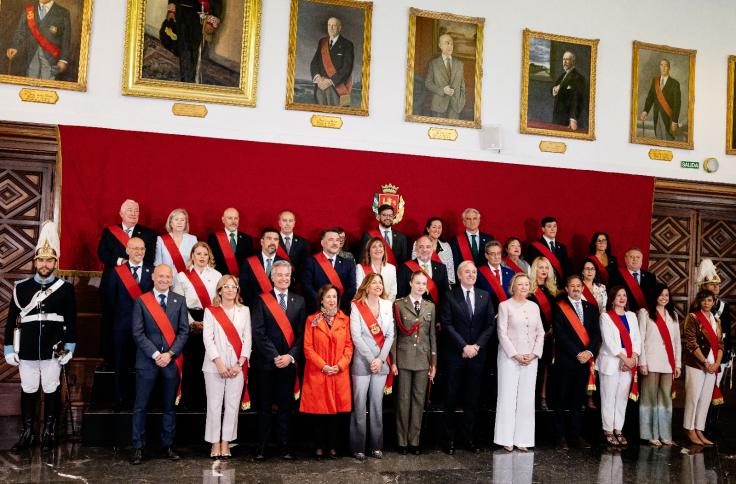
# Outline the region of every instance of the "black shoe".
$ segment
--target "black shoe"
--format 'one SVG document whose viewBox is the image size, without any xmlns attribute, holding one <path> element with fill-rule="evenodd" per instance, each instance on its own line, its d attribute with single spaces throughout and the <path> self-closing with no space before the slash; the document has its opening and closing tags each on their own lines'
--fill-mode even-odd
<svg viewBox="0 0 736 484">
<path fill-rule="evenodd" d="M 455 451 L 455 448 L 454 441 L 450 440 L 451 441 L 448 441 L 446 446 L 445 451 L 448 455 L 454 455 Z"/>
<path fill-rule="evenodd" d="M 176 453 L 172 447 L 167 447 L 165 450 L 165 455 L 167 459 L 172 460 L 179 460 L 180 456 Z"/>
<path fill-rule="evenodd" d="M 135 448 L 131 457 L 130 462 L 133 465 L 137 465 L 141 464 L 143 458 L 143 454 L 142 449 L 138 448 Z"/>
<path fill-rule="evenodd" d="M 328 457 L 333 460 L 336 460 L 338 457 L 337 451 L 335 449 L 331 449 L 328 454 Z"/>
<path fill-rule="evenodd" d="M 256 452 L 255 460 L 258 461 L 265 461 L 266 459 L 266 451 L 265 446 L 259 446 Z"/>
<path fill-rule="evenodd" d="M 405 446 L 398 446 L 398 451 L 400 455 L 407 455 L 408 451 L 408 448 Z"/>
<path fill-rule="evenodd" d="M 420 455 L 421 453 L 420 447 L 418 446 L 409 446 L 410 452 L 414 454 L 415 455 Z"/>
<path fill-rule="evenodd" d="M 569 448 L 568 444 L 565 438 L 559 437 L 556 441 L 556 447 L 559 449 L 564 450 L 568 450 Z"/>
<path fill-rule="evenodd" d="M 481 453 L 480 447 L 472 440 L 468 440 L 467 445 L 467 449 L 471 452 L 477 454 Z"/>
<path fill-rule="evenodd" d="M 16 452 L 33 446 L 35 442 L 35 438 L 34 425 L 36 413 L 36 406 L 38 393 L 31 393 L 21 392 L 21 399 L 22 421 L 23 429 L 19 439 L 11 449 L 11 451 Z"/>
</svg>

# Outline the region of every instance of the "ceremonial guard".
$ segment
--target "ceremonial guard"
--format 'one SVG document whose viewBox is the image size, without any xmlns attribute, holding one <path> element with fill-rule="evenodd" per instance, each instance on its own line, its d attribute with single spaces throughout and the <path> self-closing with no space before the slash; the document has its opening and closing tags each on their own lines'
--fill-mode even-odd
<svg viewBox="0 0 736 484">
<path fill-rule="evenodd" d="M 55 224 L 49 221 L 43 225 L 34 256 L 35 275 L 16 284 L 10 304 L 5 333 L 5 359 L 8 364 L 19 367 L 21 383 L 22 434 L 11 450 L 16 451 L 32 446 L 35 440 L 34 425 L 39 387 L 44 392 L 44 426 L 41 439 L 44 448 L 54 447 L 57 416 L 60 405 L 60 380 L 61 368 L 71 360 L 76 343 L 75 330 L 76 308 L 73 285 L 55 276 L 59 250 L 59 240 Z"/>
</svg>

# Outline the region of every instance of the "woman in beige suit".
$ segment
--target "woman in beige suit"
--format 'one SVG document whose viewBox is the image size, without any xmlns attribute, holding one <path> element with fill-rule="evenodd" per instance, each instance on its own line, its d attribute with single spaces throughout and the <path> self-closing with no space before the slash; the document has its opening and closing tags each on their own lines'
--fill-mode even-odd
<svg viewBox="0 0 736 484">
<path fill-rule="evenodd" d="M 534 436 L 535 430 L 534 399 L 538 360 L 542 356 L 545 331 L 542 322 L 539 307 L 533 302 L 527 299 L 531 285 L 529 277 L 523 273 L 517 273 L 510 281 L 511 298 L 499 304 L 497 323 L 499 346 L 497 358 L 498 366 L 498 391 L 494 438 L 494 442 L 511 453 L 514 445 L 522 452 L 535 445 Z"/>
<path fill-rule="evenodd" d="M 252 346 L 251 325 L 249 308 L 242 304 L 237 278 L 231 275 L 225 275 L 218 282 L 212 307 L 205 310 L 203 321 L 203 340 L 206 353 L 202 366 L 205 382 L 207 398 L 207 410 L 205 434 L 205 440 L 212 443 L 211 458 L 230 457 L 229 442 L 237 438 L 238 414 L 244 387 L 246 383 L 242 368 L 250 357 Z M 235 351 L 240 345 L 240 352 Z"/>
</svg>

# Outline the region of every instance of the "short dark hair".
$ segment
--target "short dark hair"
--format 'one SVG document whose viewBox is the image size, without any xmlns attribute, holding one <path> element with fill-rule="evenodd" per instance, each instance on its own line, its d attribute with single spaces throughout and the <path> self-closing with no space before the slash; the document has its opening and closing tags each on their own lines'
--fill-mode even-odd
<svg viewBox="0 0 736 484">
<path fill-rule="evenodd" d="M 547 223 L 557 222 L 557 218 L 551 216 L 547 216 L 541 219 L 541 227 L 545 227 Z"/>
<path fill-rule="evenodd" d="M 321 306 L 321 302 L 327 292 L 332 289 L 336 290 L 337 296 L 337 305 L 338 311 L 340 306 L 340 300 L 341 296 L 340 291 L 337 287 L 329 283 L 319 288 L 317 292 L 316 301 L 317 299 L 317 304 Z"/>
<path fill-rule="evenodd" d="M 576 279 L 583 283 L 582 277 L 576 274 L 574 274 L 567 277 L 566 278 L 566 287 L 574 280 Z"/>
<path fill-rule="evenodd" d="M 702 301 L 708 297 L 712 298 L 715 303 L 716 297 L 713 291 L 706 289 L 700 289 L 696 295 L 694 300 L 690 306 L 690 312 L 694 313 L 702 309 Z"/>
<path fill-rule="evenodd" d="M 379 214 L 386 210 L 390 210 L 395 213 L 395 210 L 393 206 L 389 204 L 383 204 L 379 206 L 377 210 L 377 214 Z"/>
<path fill-rule="evenodd" d="M 280 234 L 279 230 L 273 227 L 269 226 L 262 228 L 260 238 L 262 238 L 268 233 L 275 233 L 278 235 Z"/>
<path fill-rule="evenodd" d="M 339 235 L 340 231 L 338 227 L 331 227 L 325 229 L 321 231 L 320 236 L 320 240 L 323 240 L 328 233 L 335 233 Z"/>
<path fill-rule="evenodd" d="M 485 253 L 489 250 L 487 249 L 494 247 L 499 247 L 503 252 L 503 247 L 501 243 L 497 240 L 490 240 L 485 244 L 484 249 L 484 253 Z"/>
<path fill-rule="evenodd" d="M 620 285 L 615 285 L 610 288 L 608 292 L 607 297 L 606 310 L 611 310 L 614 308 L 613 304 L 617 293 L 622 290 L 626 291 L 624 287 Z M 627 302 L 624 309 L 627 311 L 629 310 L 628 297 L 628 291 L 627 294 Z"/>
<path fill-rule="evenodd" d="M 345 232 L 344 228 L 339 226 L 335 226 L 334 229 L 338 234 L 345 233 Z"/>
<path fill-rule="evenodd" d="M 610 256 L 611 254 L 611 244 L 609 235 L 605 232 L 595 232 L 592 237 L 588 249 L 588 254 L 591 255 L 596 254 L 596 246 L 597 240 L 601 235 L 605 236 L 607 243 L 607 247 L 605 253 Z"/>
<path fill-rule="evenodd" d="M 442 224 L 443 228 L 443 232 L 445 224 L 442 218 L 435 216 L 433 216 L 428 219 L 425 224 L 424 230 L 424 234 L 427 235 L 429 234 L 429 229 L 433 222 L 438 221 Z"/>
</svg>

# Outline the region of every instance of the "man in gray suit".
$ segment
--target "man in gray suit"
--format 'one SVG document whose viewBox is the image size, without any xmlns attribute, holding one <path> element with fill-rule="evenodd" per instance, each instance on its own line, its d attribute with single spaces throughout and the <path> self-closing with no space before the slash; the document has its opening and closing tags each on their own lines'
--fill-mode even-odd
<svg viewBox="0 0 736 484">
<path fill-rule="evenodd" d="M 185 297 L 170 290 L 173 272 L 167 264 L 159 264 L 154 270 L 153 277 L 154 287 L 152 292 L 146 293 L 136 299 L 132 320 L 132 328 L 133 338 L 138 348 L 136 358 L 136 393 L 132 421 L 133 453 L 131 464 L 140 464 L 142 460 L 142 451 L 146 444 L 146 415 L 149 401 L 158 377 L 162 379 L 163 416 L 162 420 L 161 441 L 168 459 L 177 461 L 179 457 L 172 448 L 176 422 L 175 403 L 180 380 L 180 372 L 176 360 L 181 354 L 188 338 L 189 328 Z"/>
<path fill-rule="evenodd" d="M 432 93 L 431 102 L 431 116 L 452 119 L 458 119 L 466 103 L 464 72 L 463 62 L 452 56 L 454 46 L 452 37 L 448 34 L 442 34 L 439 39 L 439 47 L 442 53 L 430 62 L 425 80 L 425 87 Z"/>
</svg>

